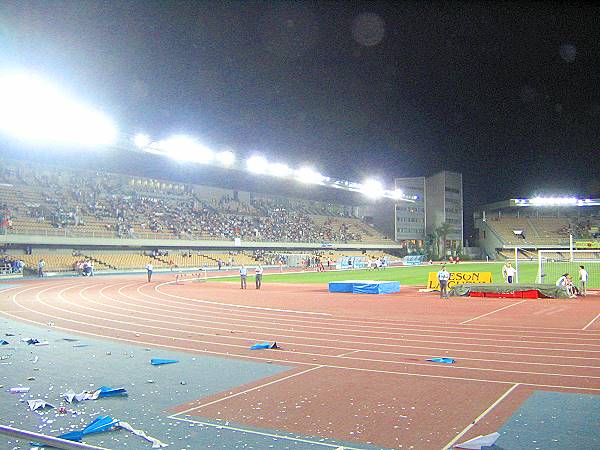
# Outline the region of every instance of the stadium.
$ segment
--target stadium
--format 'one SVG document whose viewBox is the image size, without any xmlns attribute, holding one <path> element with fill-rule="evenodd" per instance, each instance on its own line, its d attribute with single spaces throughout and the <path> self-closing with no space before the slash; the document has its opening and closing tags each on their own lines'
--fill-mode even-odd
<svg viewBox="0 0 600 450">
<path fill-rule="evenodd" d="M 493 185 L 485 196 L 486 182 L 498 168 L 486 160 L 470 166 L 465 155 L 451 155 L 456 164 L 434 162 L 443 151 L 431 150 L 417 172 L 405 168 L 421 157 L 416 150 L 370 150 L 366 164 L 356 149 L 332 150 L 328 158 L 285 149 L 276 131 L 283 126 L 299 141 L 327 135 L 323 127 L 311 129 L 303 115 L 262 126 L 252 115 L 269 101 L 202 69 L 199 76 L 220 95 L 217 108 L 201 120 L 230 124 L 241 118 L 220 113 L 238 87 L 249 101 L 241 127 L 262 129 L 261 142 L 278 142 L 262 149 L 246 135 L 247 144 L 236 147 L 214 137 L 180 110 L 197 94 L 190 79 L 171 84 L 159 75 L 165 57 L 150 60 L 162 87 L 139 98 L 160 98 L 161 112 L 142 126 L 136 111 L 144 102 L 128 103 L 119 87 L 107 82 L 68 83 L 62 76 L 20 64 L 0 65 L 0 444 L 0 448 L 126 449 L 130 448 L 356 450 L 395 449 L 600 449 L 597 427 L 600 413 L 600 200 L 593 189 L 537 195 L 533 177 L 512 188 L 514 199 Z M 276 60 L 287 72 L 320 45 L 310 37 L 332 32 L 326 26 L 305 35 L 297 27 L 309 27 L 316 14 L 305 12 L 306 5 L 273 4 L 260 16 L 261 5 L 211 4 L 216 17 L 259 14 L 257 32 L 268 55 L 259 57 L 238 41 L 244 59 Z M 386 35 L 384 14 L 362 13 L 352 17 L 353 59 L 397 34 Z M 159 17 L 162 26 L 184 19 L 199 7 L 174 3 L 148 6 L 145 18 Z M 217 38 L 227 26 L 204 11 L 201 32 Z M 394 134 L 366 112 L 360 133 Z M 256 77 L 280 103 L 287 104 L 279 86 L 257 68 Z M 124 103 L 92 102 L 86 92 L 115 91 Z M 368 112 L 393 90 L 357 102 Z M 456 112 L 448 111 L 447 129 L 468 127 Z M 185 66 L 176 56 L 198 46 L 169 46 L 167 55 Z M 217 62 L 230 69 L 237 63 L 220 55 Z M 343 121 L 325 120 L 330 128 L 346 129 Z M 128 23 L 118 36 L 135 36 Z M 403 122 L 409 129 L 419 113 Z M 145 93 L 140 77 L 132 84 Z M 325 69 L 314 78 L 328 79 Z M 338 112 L 350 107 L 341 100 Z"/>
</svg>

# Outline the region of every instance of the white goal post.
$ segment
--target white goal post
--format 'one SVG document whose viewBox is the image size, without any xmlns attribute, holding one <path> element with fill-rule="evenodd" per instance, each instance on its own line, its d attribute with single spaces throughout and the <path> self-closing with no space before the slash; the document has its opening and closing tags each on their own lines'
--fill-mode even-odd
<svg viewBox="0 0 600 450">
<path fill-rule="evenodd" d="M 578 283 L 580 266 L 583 265 L 588 274 L 588 287 L 593 288 L 600 288 L 600 249 L 588 250 L 558 249 L 560 250 L 538 250 L 538 270 L 537 279 L 538 283 L 549 284 L 555 284 L 558 279 L 564 274 L 568 273 L 572 276 L 574 283 Z"/>
</svg>

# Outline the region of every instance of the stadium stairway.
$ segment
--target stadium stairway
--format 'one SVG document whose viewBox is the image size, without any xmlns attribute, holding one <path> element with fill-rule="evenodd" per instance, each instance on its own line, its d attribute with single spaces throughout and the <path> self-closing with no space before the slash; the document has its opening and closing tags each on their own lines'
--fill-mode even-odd
<svg viewBox="0 0 600 450">
<path fill-rule="evenodd" d="M 106 269 L 117 270 L 117 267 L 99 259 L 97 257 L 90 255 L 81 255 L 87 260 L 91 260 L 94 264 L 94 269 L 97 270 L 99 269 L 104 270 Z"/>
</svg>

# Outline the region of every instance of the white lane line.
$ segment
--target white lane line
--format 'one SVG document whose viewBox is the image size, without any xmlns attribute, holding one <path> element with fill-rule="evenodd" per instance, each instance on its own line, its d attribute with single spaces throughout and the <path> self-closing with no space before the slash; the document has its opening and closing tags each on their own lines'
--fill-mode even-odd
<svg viewBox="0 0 600 450">
<path fill-rule="evenodd" d="M 512 386 L 503 394 L 491 405 L 484 411 L 473 421 L 466 427 L 447 444 L 443 448 L 442 450 L 448 450 L 465 434 L 501 402 L 512 392 L 519 386 L 522 384 L 517 383 Z"/>
<path fill-rule="evenodd" d="M 521 374 L 562 377 L 579 378 L 600 378 L 600 377 L 580 375 L 562 374 L 541 372 L 506 370 L 502 370 L 490 368 L 484 368 L 457 366 L 447 366 L 448 369 L 458 370 L 462 369 L 469 370 L 495 372 L 507 372 L 513 374 L 517 373 Z M 53 309 L 86 317 L 90 315 L 78 313 L 51 305 L 45 302 L 41 299 L 40 294 L 51 289 L 51 287 L 36 293 L 36 297 L 39 303 Z M 216 343 L 208 341 L 201 341 L 184 338 L 177 338 L 181 341 L 197 342 L 231 347 L 246 348 L 233 344 Z M 295 355 L 316 356 L 332 359 L 336 357 L 331 355 L 303 352 L 294 352 Z M 396 371 L 392 371 L 386 370 L 382 371 L 371 369 L 363 369 L 345 366 L 325 365 L 327 367 L 336 367 L 361 370 L 372 370 L 376 372 L 389 373 L 399 373 Z M 104 319 L 112 322 L 123 323 L 140 327 L 145 327 L 163 329 L 162 327 L 153 327 L 135 323 Z M 123 329 L 95 324 L 96 327 L 109 329 L 113 331 L 131 332 L 129 328 Z M 429 363 L 405 362 L 401 364 L 408 365 L 434 367 Z M 174 337 L 143 332 L 144 335 L 168 339 Z M 89 325 L 86 322 L 78 321 L 61 317 L 60 320 Z M 71 286 L 61 290 L 58 294 L 59 297 L 66 301 L 62 295 L 66 290 L 71 289 L 76 286 Z M 19 306 L 45 316 L 54 317 L 48 314 L 33 310 L 19 304 Z M 444 378 L 452 378 L 457 379 L 463 377 L 438 376 Z M 208 353 L 224 354 L 221 352 L 210 352 L 203 350 Z M 171 331 L 178 331 L 176 330 L 165 329 Z M 284 362 L 288 360 L 278 360 Z M 310 364 L 314 366 L 319 364 Z M 426 374 L 417 374 L 424 376 Z M 241 357 L 243 355 L 236 355 Z M 354 358 L 360 360 L 360 358 Z"/>
<path fill-rule="evenodd" d="M 506 306 L 487 313 L 481 315 L 467 320 L 460 323 L 460 325 L 466 324 L 473 321 L 478 319 L 484 317 L 509 308 L 516 306 L 525 302 L 529 300 L 526 299 L 516 303 L 511 304 Z"/>
<path fill-rule="evenodd" d="M 329 339 L 291 335 L 283 335 L 278 333 L 276 341 L 286 344 L 310 347 L 327 348 L 348 351 L 336 357 L 342 357 L 356 352 L 386 354 L 401 356 L 414 356 L 426 359 L 431 357 L 431 353 L 412 353 L 367 349 L 346 348 L 338 346 L 333 346 L 297 343 L 298 342 L 283 341 L 279 338 L 287 338 L 329 342 Z M 104 294 L 104 291 L 113 286 L 105 286 L 98 292 L 101 296 L 115 303 L 126 305 L 135 309 L 128 309 L 94 301 L 82 294 L 89 288 L 81 289 L 81 296 L 90 303 L 102 306 L 105 313 L 112 314 L 107 308 L 112 308 L 118 311 L 140 312 L 140 305 L 122 301 Z M 460 357 L 461 360 L 470 361 L 495 362 L 502 363 L 582 368 L 600 369 L 600 366 L 565 364 L 523 361 Z M 461 350 L 442 348 L 397 345 L 385 344 L 391 347 L 412 348 L 436 351 L 495 354 L 515 356 L 525 356 L 540 357 L 540 354 L 529 354 L 525 353 Z M 142 306 L 142 308 L 159 311 L 163 313 L 142 312 L 144 315 L 155 316 L 162 318 L 158 322 L 165 324 L 172 324 L 179 325 L 181 322 L 169 322 L 164 320 L 165 318 L 180 319 L 180 316 L 168 315 L 164 314 L 165 308 L 159 308 Z M 230 325 L 226 328 L 200 326 L 199 328 L 226 332 L 230 332 L 233 324 L 211 320 L 200 320 L 187 317 L 194 314 L 189 314 L 184 318 L 193 322 Z M 599 358 L 556 355 L 544 355 L 544 358 L 578 359 L 598 361 Z M 244 337 L 241 333 L 253 334 L 253 331 L 243 330 L 236 336 L 221 335 L 227 339 L 250 340 L 250 337 Z M 335 342 L 343 344 L 363 344 L 364 342 L 356 341 L 339 340 Z M 119 292 L 124 297 L 145 302 L 121 292 L 122 287 Z M 279 332 L 281 329 L 273 327 L 255 327 L 275 330 Z M 332 334 L 338 336 L 348 336 L 361 337 L 363 336 Z M 379 361 L 374 359 L 362 358 L 362 360 Z M 387 362 L 404 363 L 401 361 L 389 361 Z M 313 332 L 305 332 L 312 334 L 320 334 Z M 156 322 L 156 320 L 148 319 L 149 321 Z M 543 348 L 547 350 L 554 350 L 549 348 Z M 333 333 L 321 333 L 329 335 Z"/>
<path fill-rule="evenodd" d="M 438 325 L 416 321 L 393 319 L 386 319 L 372 320 L 361 318 L 345 317 L 337 316 L 331 319 L 337 322 L 349 322 L 353 327 L 368 328 L 380 328 L 389 329 L 391 325 L 404 326 L 416 326 L 430 328 L 440 328 L 444 330 L 455 329 L 460 329 L 463 333 L 466 328 L 455 325 L 442 324 Z M 547 336 L 547 331 L 542 330 L 557 330 L 554 334 L 569 334 L 573 335 L 589 336 L 589 334 L 582 333 L 579 328 L 575 329 L 550 327 L 521 327 L 505 325 L 482 325 L 472 324 L 468 327 L 476 332 L 477 327 L 481 327 L 485 326 L 485 331 L 491 331 L 495 328 L 501 328 L 495 331 L 510 331 L 514 329 L 522 333 L 543 333 Z M 155 292 L 176 298 L 193 301 L 197 299 L 188 297 L 169 294 L 159 289 L 165 285 L 169 285 L 169 282 L 165 282 L 153 287 Z M 143 295 L 147 295 L 140 292 L 139 289 L 149 285 L 144 283 L 139 286 L 138 291 Z M 375 324 L 382 325 L 381 327 L 365 325 L 362 324 Z M 227 308 L 219 308 L 217 309 L 227 310 Z M 486 334 L 495 335 L 492 333 L 484 333 Z M 219 305 L 223 303 L 215 302 Z M 186 281 L 194 281 L 192 280 L 183 280 Z"/>
<path fill-rule="evenodd" d="M 582 375 L 513 370 L 465 366 L 448 366 L 447 369 L 454 370 L 463 370 L 486 371 L 502 373 L 506 372 L 531 375 L 571 377 L 574 378 L 596 378 L 600 379 L 600 376 Z M 141 327 L 159 330 L 169 332 L 181 333 L 181 329 L 149 325 L 133 322 L 104 318 L 105 321 L 128 325 L 133 325 L 139 329 Z M 120 317 L 124 314 L 113 313 L 106 310 L 87 307 L 80 304 L 71 302 L 63 296 L 64 292 L 75 287 L 71 286 L 64 289 L 58 292 L 58 297 L 62 299 L 66 304 L 86 310 L 97 312 L 103 314 L 115 315 Z M 431 367 L 432 364 L 424 362 L 398 361 L 377 359 L 359 358 L 347 358 L 353 360 L 375 362 L 390 364 L 398 364 Z M 315 357 L 334 358 L 337 356 L 317 353 L 294 351 L 294 354 Z M 181 337 L 180 340 L 209 344 L 215 344 L 214 342 L 201 340 L 193 340 Z M 79 291 L 79 296 L 89 302 L 94 303 L 82 293 L 89 288 L 96 286 L 92 285 Z M 246 346 L 226 343 L 220 343 L 217 345 L 246 349 Z M 52 308 L 62 311 L 67 312 L 68 310 L 48 304 L 39 298 L 40 303 Z M 251 341 L 251 339 L 241 337 L 229 336 L 222 336 L 223 338 L 237 340 Z M 322 346 L 289 342 L 289 344 L 293 345 L 313 347 L 322 347 Z M 159 321 L 151 319 L 147 319 L 148 321 L 157 322 L 174 325 L 181 325 L 175 322 Z M 71 314 L 87 317 L 90 315 L 81 313 L 71 310 Z M 185 333 L 205 335 L 206 334 L 193 331 L 187 331 Z M 155 335 L 150 333 L 142 332 L 144 334 L 155 336 L 168 337 L 164 335 Z M 123 311 L 133 311 L 125 309 Z M 120 331 L 126 331 L 121 328 Z"/>
<path fill-rule="evenodd" d="M 295 437 L 272 433 L 230 426 L 230 425 L 206 422 L 179 417 L 175 415 L 171 415 L 166 418 L 200 425 L 246 433 L 269 437 L 276 439 L 288 440 L 290 441 L 322 446 L 332 448 L 336 450 L 363 450 L 361 447 L 350 447 L 345 445 L 341 447 L 337 444 L 332 444 Z"/>
<path fill-rule="evenodd" d="M 332 314 L 328 313 L 305 311 L 282 309 L 271 308 L 254 306 L 246 305 L 241 305 L 226 303 L 204 300 L 188 298 L 187 299 L 196 303 L 224 306 L 235 308 L 241 308 L 245 309 L 278 312 L 296 314 L 301 314 L 321 316 L 332 316 Z M 175 283 L 172 281 L 164 282 L 157 285 L 154 288 L 155 291 L 171 296 L 171 294 L 167 294 L 162 292 L 158 290 L 158 287 Z"/>
<path fill-rule="evenodd" d="M 398 343 L 414 342 L 440 344 L 441 343 L 449 343 L 453 345 L 467 346 L 520 349 L 565 352 L 577 352 L 600 353 L 600 350 L 574 349 L 565 348 L 543 347 L 520 346 L 510 345 L 506 346 L 500 345 L 493 345 L 477 343 L 451 342 L 452 336 L 437 336 L 433 335 L 430 337 L 441 338 L 447 338 L 443 342 L 431 340 L 417 339 L 404 339 L 379 337 L 378 346 L 383 347 L 389 347 L 412 348 L 436 350 L 444 351 L 495 354 L 517 355 L 524 356 L 543 356 L 538 354 L 533 354 L 510 352 L 481 351 L 475 350 L 440 348 L 427 346 L 403 345 Z M 366 339 L 370 339 L 368 336 L 336 333 L 303 331 L 301 333 L 310 334 L 351 337 Z M 589 357 L 568 356 L 560 355 L 543 355 L 544 357 L 553 358 L 568 358 L 597 360 L 599 358 Z M 150 303 L 139 298 L 130 296 L 121 291 L 130 286 L 123 286 L 117 292 L 124 297 L 144 303 L 157 304 L 154 302 Z M 228 322 L 219 322 L 212 319 L 210 323 L 228 325 L 227 332 L 234 325 L 240 325 Z M 348 344 L 364 344 L 364 341 L 337 340 L 337 342 Z M 164 301 L 163 299 L 137 291 L 142 296 L 159 300 Z M 515 342 L 538 343 L 544 344 L 548 342 L 541 341 L 512 341 Z M 301 325 L 295 325 L 294 328 L 314 328 L 318 329 L 321 327 L 309 327 Z M 600 346 L 600 344 L 580 344 L 576 343 L 572 345 Z M 386 340 L 400 342 L 391 344 L 381 342 L 381 340 Z M 270 327 L 260 327 L 256 326 L 253 328 L 260 328 L 282 330 L 278 328 Z M 107 287 L 100 290 L 102 296 L 112 299 L 112 297 L 107 297 L 103 292 Z M 118 302 L 138 307 L 137 312 L 140 305 L 136 304 L 134 305 L 116 300 Z M 196 314 L 186 312 L 189 310 L 185 309 L 187 316 L 196 316 Z M 239 322 L 246 322 L 246 320 L 240 319 L 233 319 Z M 152 307 L 140 306 L 149 309 L 158 309 Z M 379 353 L 396 353 L 392 352 L 379 351 Z M 248 321 L 255 325 L 257 321 Z M 566 343 L 559 343 L 559 345 L 570 345 Z M 174 305 L 172 308 L 183 309 Z M 310 339 L 295 336 L 300 339 Z M 473 340 L 476 338 L 463 338 Z M 164 307 L 159 311 L 165 311 Z M 205 314 L 200 317 L 207 317 Z M 598 340 L 592 339 L 595 343 Z M 285 337 L 291 336 L 281 335 Z"/>
<path fill-rule="evenodd" d="M 225 401 L 256 390 L 259 390 L 265 387 L 299 376 L 316 370 L 325 367 L 324 365 L 319 365 L 284 377 L 250 388 L 243 391 L 232 394 L 200 405 L 195 406 L 173 414 L 175 416 L 186 414 L 192 411 L 195 411 L 208 406 Z"/>
<path fill-rule="evenodd" d="M 326 325 L 332 325 L 334 329 L 339 329 L 341 323 L 346 324 L 355 328 L 364 328 L 374 330 L 380 329 L 385 330 L 384 334 L 406 334 L 406 331 L 403 333 L 397 333 L 389 332 L 390 328 L 389 323 L 384 326 L 368 325 L 364 325 L 364 323 L 374 323 L 381 324 L 384 322 L 377 322 L 363 321 L 359 324 L 355 324 L 351 321 L 331 316 L 323 319 L 319 318 L 319 324 Z M 470 326 L 472 332 L 467 330 L 463 327 L 454 326 L 452 327 L 441 327 L 433 325 L 408 325 L 408 327 L 414 327 L 417 331 L 430 332 L 419 327 L 432 328 L 442 328 L 442 330 L 431 330 L 432 333 L 439 333 L 470 334 L 480 336 L 484 335 L 495 336 L 504 336 L 507 334 L 491 333 L 484 333 Z M 141 295 L 148 298 L 159 299 L 163 301 L 170 301 L 163 297 L 157 297 L 140 291 L 146 284 L 133 283 L 122 287 L 119 292 L 123 289 L 138 285 L 136 291 Z M 238 317 L 249 317 L 246 315 L 242 316 L 234 313 L 231 308 L 201 305 L 198 305 L 203 308 L 213 309 L 227 315 Z M 193 301 L 203 301 L 188 297 L 171 294 L 164 292 L 159 288 L 163 285 L 159 285 L 153 288 L 155 292 L 161 295 L 183 300 Z M 296 319 L 291 319 L 285 318 L 280 315 L 267 314 L 254 317 L 267 318 L 277 317 L 279 321 L 299 323 L 302 318 Z M 581 333 L 563 333 L 555 332 L 556 335 L 565 334 L 580 334 L 580 337 L 560 337 L 560 339 L 583 340 L 596 340 L 593 338 L 588 338 L 589 334 Z M 543 331 L 532 331 L 522 330 L 521 333 L 545 333 L 540 337 L 550 339 L 554 337 Z M 403 325 L 401 330 L 415 331 L 415 330 Z M 314 320 L 302 322 L 313 324 L 315 318 L 310 318 Z M 366 333 L 376 333 L 379 331 L 373 331 L 365 330 Z M 453 328 L 459 328 L 461 331 L 449 331 Z M 175 301 L 174 304 L 186 304 L 181 302 Z M 306 325 L 297 325 L 312 328 Z M 485 331 L 491 331 L 487 327 Z M 464 339 L 476 339 L 466 337 Z M 220 305 L 223 303 L 215 302 Z"/>
<path fill-rule="evenodd" d="M 53 328 L 76 333 L 76 334 L 92 336 L 97 338 L 130 343 L 138 346 L 145 345 L 174 350 L 180 350 L 184 352 L 194 352 L 220 356 L 225 357 L 233 357 L 243 359 L 261 361 L 268 361 L 280 363 L 284 365 L 299 365 L 318 366 L 323 364 L 310 363 L 302 361 L 287 360 L 274 358 L 265 358 L 240 354 L 233 354 L 229 352 L 221 352 L 195 349 L 181 346 L 160 344 L 151 341 L 135 340 L 111 336 L 55 325 Z M 496 384 L 515 384 L 515 381 L 506 381 L 459 377 L 440 375 L 412 373 L 364 368 L 359 368 L 327 364 L 322 366 L 328 368 L 344 370 L 349 370 L 361 372 L 417 377 L 440 379 L 447 379 L 457 381 L 469 381 Z M 18 306 L 32 313 L 56 319 L 65 320 L 89 327 L 90 325 L 115 330 L 113 327 L 106 327 L 64 318 L 61 316 L 54 316 L 27 307 L 21 304 L 17 301 L 16 296 L 21 293 L 36 288 L 34 287 L 20 292 L 12 296 L 12 301 Z M 600 392 L 600 388 L 594 388 L 573 386 L 527 383 L 520 382 L 522 385 L 545 388 Z M 23 322 L 27 322 L 43 327 L 47 323 L 28 319 L 24 317 L 6 313 L 6 315 Z M 39 299 L 40 290 L 36 295 Z M 46 291 L 51 288 L 43 290 Z"/>
<path fill-rule="evenodd" d="M 590 326 L 599 318 L 600 318 L 600 312 L 596 317 L 589 322 L 583 329 L 582 327 L 582 331 L 584 331 Z"/>
<path fill-rule="evenodd" d="M 426 337 L 443 340 L 443 342 L 430 340 L 418 339 L 410 339 L 381 336 L 371 336 L 353 334 L 331 333 L 323 331 L 316 332 L 312 331 L 302 331 L 307 334 L 313 334 L 337 336 L 354 337 L 366 339 L 378 339 L 378 345 L 385 346 L 390 346 L 390 344 L 382 343 L 382 340 L 388 341 L 411 342 L 442 343 L 447 343 L 449 339 L 454 339 L 468 341 L 477 341 L 477 344 L 465 342 L 454 342 L 454 344 L 459 345 L 483 347 L 484 346 L 499 347 L 504 347 L 499 345 L 490 345 L 480 343 L 483 341 L 488 341 L 506 343 L 514 342 L 532 344 L 548 344 L 599 347 L 598 340 L 594 338 L 583 338 L 577 340 L 588 340 L 594 343 L 579 343 L 536 341 L 529 339 L 522 340 L 512 339 L 485 338 L 427 334 L 400 332 L 396 333 L 390 332 L 375 332 L 380 335 L 389 335 L 393 336 L 398 335 L 405 336 Z M 303 325 L 303 323 L 315 324 L 315 320 L 305 321 L 299 321 L 302 319 L 294 319 L 294 328 L 302 328 L 322 330 L 334 329 L 344 331 L 348 329 L 340 328 L 328 322 L 322 322 L 317 326 Z M 123 290 L 128 288 L 132 285 L 126 285 L 121 287 L 118 291 L 122 296 L 144 303 L 149 303 L 137 298 L 124 293 Z M 140 295 L 144 297 L 162 301 L 169 301 L 163 298 L 154 296 L 140 291 L 140 286 L 136 290 Z M 239 319 L 233 319 L 239 322 L 250 322 L 254 326 L 258 325 L 257 320 Z M 275 316 L 261 316 L 260 320 L 268 320 L 274 317 L 279 321 L 286 320 Z M 519 347 L 512 345 L 508 345 L 509 348 L 534 348 L 529 346 L 525 347 Z M 561 351 L 562 349 L 547 348 L 553 350 Z M 578 350 L 564 349 L 566 351 L 580 351 Z M 189 313 L 191 317 L 197 315 L 193 313 Z M 374 333 L 370 331 L 363 331 L 363 333 Z M 172 306 L 172 308 L 183 309 L 176 306 Z M 221 314 L 232 315 L 221 311 Z M 322 325 L 333 325 L 330 327 L 326 327 Z M 211 323 L 223 323 L 214 321 Z M 232 325 L 230 321 L 226 325 Z M 578 339 L 576 338 L 565 338 L 568 339 Z M 190 311 L 186 307 L 185 311 Z M 266 322 L 268 325 L 272 322 Z"/>
</svg>

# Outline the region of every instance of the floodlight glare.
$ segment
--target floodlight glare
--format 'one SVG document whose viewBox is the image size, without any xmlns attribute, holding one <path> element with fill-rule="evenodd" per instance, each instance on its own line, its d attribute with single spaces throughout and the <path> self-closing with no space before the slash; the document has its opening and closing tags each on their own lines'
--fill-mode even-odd
<svg viewBox="0 0 600 450">
<path fill-rule="evenodd" d="M 384 194 L 384 189 L 382 183 L 377 180 L 373 179 L 368 179 L 362 183 L 361 192 L 366 196 L 372 199 L 376 199 L 382 197 Z"/>
<path fill-rule="evenodd" d="M 90 146 L 113 144 L 117 137 L 117 131 L 112 121 L 103 114 L 71 98 L 57 87 L 33 75 L 22 73 L 5 73 L 0 76 L 0 131 L 21 140 L 70 146 Z"/>
<path fill-rule="evenodd" d="M 235 162 L 236 158 L 235 154 L 232 152 L 227 150 L 221 152 L 216 155 L 217 160 L 223 165 L 227 167 L 230 167 Z"/>
<path fill-rule="evenodd" d="M 269 172 L 272 176 L 281 177 L 285 177 L 289 176 L 292 172 L 291 168 L 285 164 L 281 163 L 273 163 L 269 165 Z"/>
<path fill-rule="evenodd" d="M 150 145 L 151 141 L 150 137 L 148 135 L 141 133 L 139 133 L 135 135 L 133 139 L 134 145 L 140 149 L 144 149 Z"/>
<path fill-rule="evenodd" d="M 530 205 L 539 206 L 558 206 L 577 205 L 578 199 L 574 197 L 535 197 L 529 200 Z"/>
<path fill-rule="evenodd" d="M 252 173 L 259 174 L 267 174 L 268 163 L 265 158 L 261 156 L 256 155 L 249 158 L 246 162 L 247 169 Z"/>
<path fill-rule="evenodd" d="M 197 142 L 194 138 L 183 135 L 176 135 L 158 142 L 156 146 L 163 154 L 176 160 L 200 163 L 209 163 L 214 157 L 214 153 L 208 148 Z"/>
<path fill-rule="evenodd" d="M 390 191 L 389 193 L 389 197 L 395 200 L 400 200 L 404 198 L 404 194 L 402 190 L 398 189 L 393 190 L 395 191 Z"/>
<path fill-rule="evenodd" d="M 325 178 L 323 175 L 308 167 L 304 167 L 297 170 L 295 174 L 296 179 L 302 183 L 311 184 L 318 184 L 322 183 Z"/>
</svg>

